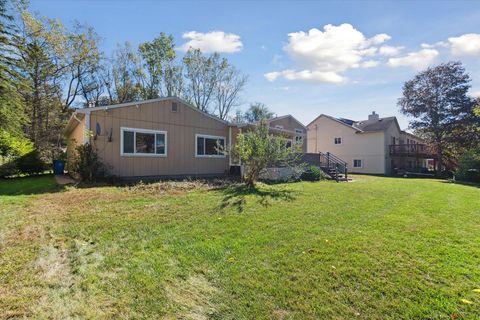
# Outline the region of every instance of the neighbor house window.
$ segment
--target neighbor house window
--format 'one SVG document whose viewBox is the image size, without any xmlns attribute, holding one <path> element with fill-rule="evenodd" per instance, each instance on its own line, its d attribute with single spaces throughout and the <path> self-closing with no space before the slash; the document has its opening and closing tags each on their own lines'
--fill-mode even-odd
<svg viewBox="0 0 480 320">
<path fill-rule="evenodd" d="M 146 129 L 126 128 L 121 127 L 121 155 L 148 156 L 167 156 L 167 132 L 163 131 L 150 130 Z"/>
<path fill-rule="evenodd" d="M 334 139 L 334 143 L 335 145 L 342 144 L 342 138 L 340 137 L 335 137 Z"/>
<path fill-rule="evenodd" d="M 278 129 L 282 130 L 285 128 L 281 125 L 275 125 L 275 128 Z"/>
<path fill-rule="evenodd" d="M 225 157 L 224 151 L 225 145 L 225 137 L 217 136 L 204 135 L 196 134 L 196 157 Z"/>
<path fill-rule="evenodd" d="M 292 140 L 290 139 L 286 139 L 286 140 L 285 144 L 286 148 L 291 148 L 292 146 Z"/>
<path fill-rule="evenodd" d="M 358 159 L 354 159 L 353 162 L 353 167 L 356 168 L 362 168 L 362 160 Z"/>
<path fill-rule="evenodd" d="M 299 129 L 295 129 L 296 136 L 295 137 L 295 143 L 298 144 L 302 144 L 303 140 L 303 130 Z"/>
</svg>

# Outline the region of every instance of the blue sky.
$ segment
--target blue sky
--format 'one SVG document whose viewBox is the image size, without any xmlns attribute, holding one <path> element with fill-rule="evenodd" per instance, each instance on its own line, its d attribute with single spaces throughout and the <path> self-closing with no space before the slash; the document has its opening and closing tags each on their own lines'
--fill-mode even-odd
<svg viewBox="0 0 480 320">
<path fill-rule="evenodd" d="M 395 2 L 361 1 L 347 2 L 282 1 L 278 2 L 260 1 L 223 2 L 217 1 L 179 1 L 173 2 L 139 1 L 37 1 L 31 0 L 31 9 L 43 15 L 58 19 L 67 24 L 75 20 L 92 25 L 103 38 L 101 49 L 109 55 L 119 43 L 130 41 L 133 45 L 151 40 L 161 32 L 172 34 L 178 47 L 192 44 L 208 50 L 220 49 L 227 58 L 250 77 L 248 86 L 242 94 L 243 108 L 253 101 L 263 102 L 278 115 L 291 113 L 306 125 L 321 113 L 358 120 L 365 119 L 373 109 L 383 116 L 398 115 L 402 128 L 408 127 L 408 119 L 399 114 L 396 102 L 400 96 L 403 83 L 427 66 L 450 60 L 461 60 L 472 77 L 472 94 L 480 94 L 480 2 L 476 1 L 407 1 Z"/>
</svg>

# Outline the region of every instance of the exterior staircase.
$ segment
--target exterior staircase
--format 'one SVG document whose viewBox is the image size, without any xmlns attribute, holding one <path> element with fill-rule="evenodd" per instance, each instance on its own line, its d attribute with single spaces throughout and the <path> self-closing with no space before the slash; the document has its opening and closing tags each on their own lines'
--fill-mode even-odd
<svg viewBox="0 0 480 320">
<path fill-rule="evenodd" d="M 321 170 L 325 172 L 330 178 L 338 182 L 343 181 L 348 181 L 348 172 L 347 163 L 338 157 L 328 152 L 324 153 L 320 152 L 320 166 Z"/>
</svg>

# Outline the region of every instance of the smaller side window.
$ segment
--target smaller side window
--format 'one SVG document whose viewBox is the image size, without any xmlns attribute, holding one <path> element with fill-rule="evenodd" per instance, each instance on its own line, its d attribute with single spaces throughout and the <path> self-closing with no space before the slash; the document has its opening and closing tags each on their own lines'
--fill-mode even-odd
<svg viewBox="0 0 480 320">
<path fill-rule="evenodd" d="M 295 134 L 296 132 L 295 139 L 295 143 L 298 144 L 302 144 L 303 140 L 303 130 L 299 129 L 295 129 Z"/>
<path fill-rule="evenodd" d="M 342 144 L 342 138 L 340 137 L 335 137 L 334 139 L 334 143 L 335 145 Z"/>
<path fill-rule="evenodd" d="M 176 102 L 172 102 L 171 109 L 172 112 L 177 112 L 178 108 L 177 104 Z"/>
<path fill-rule="evenodd" d="M 353 162 L 353 167 L 356 168 L 362 168 L 362 160 L 358 159 L 354 159 Z"/>
</svg>

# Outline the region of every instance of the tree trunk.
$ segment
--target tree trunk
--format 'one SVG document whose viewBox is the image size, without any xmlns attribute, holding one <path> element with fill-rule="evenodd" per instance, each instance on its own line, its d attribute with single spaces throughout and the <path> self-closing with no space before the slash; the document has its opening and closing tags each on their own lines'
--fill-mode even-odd
<svg viewBox="0 0 480 320">
<path fill-rule="evenodd" d="M 437 168 L 436 175 L 437 177 L 441 177 L 442 173 L 443 161 L 443 151 L 442 147 L 438 144 L 437 145 Z"/>
</svg>

